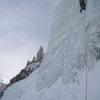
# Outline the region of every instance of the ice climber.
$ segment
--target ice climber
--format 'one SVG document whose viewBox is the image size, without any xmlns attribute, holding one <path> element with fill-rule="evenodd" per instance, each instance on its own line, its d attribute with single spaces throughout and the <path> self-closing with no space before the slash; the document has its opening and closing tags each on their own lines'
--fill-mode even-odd
<svg viewBox="0 0 100 100">
<path fill-rule="evenodd" d="M 82 14 L 82 10 L 86 10 L 86 0 L 79 0 L 81 9 L 80 10 L 80 11 Z"/>
</svg>

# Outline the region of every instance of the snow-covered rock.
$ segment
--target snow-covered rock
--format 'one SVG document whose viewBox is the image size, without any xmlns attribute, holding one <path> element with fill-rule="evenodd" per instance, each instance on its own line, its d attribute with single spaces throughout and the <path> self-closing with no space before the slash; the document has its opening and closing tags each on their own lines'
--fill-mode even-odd
<svg viewBox="0 0 100 100">
<path fill-rule="evenodd" d="M 3 100 L 87 100 L 96 100 L 100 100 L 100 77 L 99 79 L 100 73 L 100 60 L 99 62 L 100 56 L 100 0 L 88 0 L 86 12 L 80 13 L 80 11 L 79 0 L 61 0 L 61 1 L 57 7 L 55 14 L 54 25 L 53 23 L 52 34 L 49 43 L 47 52 L 40 67 L 34 72 L 26 79 L 17 83 L 10 87 L 6 90 L 2 99 Z M 87 89 L 87 94 L 86 92 Z"/>
<path fill-rule="evenodd" d="M 5 90 L 10 86 L 14 85 L 13 84 L 26 78 L 34 71 L 39 67 L 40 67 L 41 64 L 44 56 L 44 51 L 42 45 L 37 53 L 37 56 L 35 57 L 33 57 L 32 61 L 27 61 L 27 63 L 24 69 L 21 70 L 20 73 L 19 73 L 9 81 L 11 82 L 6 86 Z"/>
<path fill-rule="evenodd" d="M 7 84 L 3 82 L 5 81 L 4 80 L 0 78 L 0 98 L 3 94 L 3 92 Z"/>
</svg>

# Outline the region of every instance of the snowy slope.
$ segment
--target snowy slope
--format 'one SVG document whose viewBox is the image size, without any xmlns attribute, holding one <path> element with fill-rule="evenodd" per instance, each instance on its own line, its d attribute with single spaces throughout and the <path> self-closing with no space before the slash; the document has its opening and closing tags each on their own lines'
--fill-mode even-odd
<svg viewBox="0 0 100 100">
<path fill-rule="evenodd" d="M 48 49 L 41 66 L 38 70 L 32 73 L 28 78 L 17 83 L 10 87 L 6 90 L 2 99 L 3 100 L 85 100 L 86 94 L 86 72 L 88 66 L 88 79 L 87 83 L 88 96 L 88 100 L 100 100 L 100 77 L 99 79 L 100 73 L 100 60 L 99 62 L 100 56 L 100 5 L 100 0 L 88 0 L 87 8 L 86 12 L 80 13 L 79 11 L 80 9 L 78 0 L 61 0 L 61 1 L 57 7 L 57 9 L 55 13 L 55 17 L 52 29 L 52 34 L 49 42 Z"/>
</svg>

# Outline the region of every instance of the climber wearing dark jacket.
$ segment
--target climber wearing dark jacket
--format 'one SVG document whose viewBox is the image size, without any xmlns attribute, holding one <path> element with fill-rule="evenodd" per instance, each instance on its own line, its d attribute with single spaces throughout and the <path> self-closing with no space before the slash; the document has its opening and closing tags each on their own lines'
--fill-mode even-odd
<svg viewBox="0 0 100 100">
<path fill-rule="evenodd" d="M 82 10 L 86 10 L 86 0 L 79 0 L 81 9 L 80 10 L 80 11 L 82 14 Z"/>
</svg>

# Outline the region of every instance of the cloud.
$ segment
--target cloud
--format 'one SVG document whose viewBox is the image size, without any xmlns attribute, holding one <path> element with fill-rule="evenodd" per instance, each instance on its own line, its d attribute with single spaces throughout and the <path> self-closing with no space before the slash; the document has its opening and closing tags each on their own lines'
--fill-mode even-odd
<svg viewBox="0 0 100 100">
<path fill-rule="evenodd" d="M 54 11 L 55 8 L 58 2 L 58 0 L 1 0 L 0 3 L 0 75 L 3 76 L 4 76 L 9 79 L 18 73 L 25 65 L 27 60 L 32 58 L 36 53 L 40 46 L 41 45 L 43 45 L 46 50 L 49 38 L 49 36 L 51 31 L 50 31 L 53 19 Z"/>
</svg>

